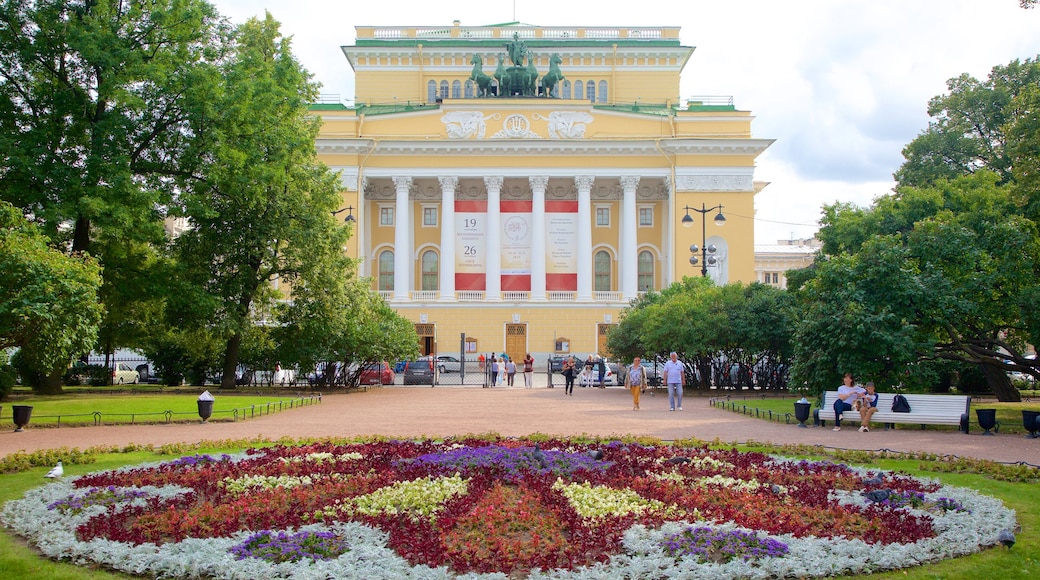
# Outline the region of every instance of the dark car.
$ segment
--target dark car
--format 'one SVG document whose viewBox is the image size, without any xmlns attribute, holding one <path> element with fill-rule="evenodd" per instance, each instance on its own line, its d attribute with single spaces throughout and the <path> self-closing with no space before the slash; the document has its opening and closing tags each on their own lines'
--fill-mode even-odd
<svg viewBox="0 0 1040 580">
<path fill-rule="evenodd" d="M 433 386 L 437 380 L 439 370 L 437 366 L 435 357 L 429 356 L 424 356 L 415 360 L 406 362 L 403 372 L 403 384 L 408 385 L 413 385 L 420 384 Z"/>
<path fill-rule="evenodd" d="M 359 385 L 386 385 L 393 384 L 395 379 L 395 374 L 388 362 L 367 364 L 361 371 Z"/>
</svg>

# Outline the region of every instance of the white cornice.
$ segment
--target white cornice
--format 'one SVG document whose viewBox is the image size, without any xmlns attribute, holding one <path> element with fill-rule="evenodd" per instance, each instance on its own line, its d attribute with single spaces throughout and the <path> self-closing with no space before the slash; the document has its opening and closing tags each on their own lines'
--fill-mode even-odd
<svg viewBox="0 0 1040 580">
<path fill-rule="evenodd" d="M 318 154 L 367 154 L 400 156 L 415 155 L 449 155 L 472 156 L 531 155 L 565 156 L 582 155 L 616 155 L 658 156 L 661 149 L 668 154 L 689 155 L 744 155 L 757 156 L 772 144 L 773 139 L 654 139 L 614 141 L 598 140 L 501 139 L 406 141 L 361 139 L 319 139 L 315 142 Z"/>
</svg>

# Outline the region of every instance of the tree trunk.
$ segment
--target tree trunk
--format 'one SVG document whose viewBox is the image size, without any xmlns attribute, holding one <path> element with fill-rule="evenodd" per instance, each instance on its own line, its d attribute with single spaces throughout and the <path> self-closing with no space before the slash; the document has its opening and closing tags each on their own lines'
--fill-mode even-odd
<svg viewBox="0 0 1040 580">
<path fill-rule="evenodd" d="M 37 390 L 38 394 L 43 395 L 58 395 L 63 394 L 63 389 L 62 380 L 65 370 L 64 366 L 54 369 L 47 375 L 41 377 L 40 384 Z"/>
<path fill-rule="evenodd" d="M 225 355 L 221 384 L 221 389 L 232 389 L 236 388 L 236 370 L 238 363 L 241 340 L 242 338 L 241 333 L 235 332 L 228 340 Z"/>
<path fill-rule="evenodd" d="M 996 365 L 986 364 L 981 364 L 980 367 L 986 379 L 987 384 L 996 396 L 999 402 L 1021 402 L 1021 394 L 1011 383 L 1006 371 Z"/>
</svg>

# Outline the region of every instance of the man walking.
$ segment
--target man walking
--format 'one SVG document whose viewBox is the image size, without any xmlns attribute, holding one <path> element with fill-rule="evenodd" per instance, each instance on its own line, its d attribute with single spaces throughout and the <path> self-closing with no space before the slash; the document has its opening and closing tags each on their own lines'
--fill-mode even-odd
<svg viewBox="0 0 1040 580">
<path fill-rule="evenodd" d="M 670 359 L 665 363 L 663 372 L 667 387 L 669 401 L 670 411 L 678 410 L 682 412 L 682 396 L 685 383 L 685 379 L 684 364 L 677 359 L 677 352 L 670 352 Z"/>
</svg>

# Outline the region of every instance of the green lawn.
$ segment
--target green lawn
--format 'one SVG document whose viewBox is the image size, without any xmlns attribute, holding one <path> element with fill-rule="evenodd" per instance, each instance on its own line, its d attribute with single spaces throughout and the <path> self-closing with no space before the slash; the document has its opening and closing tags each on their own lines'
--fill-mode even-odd
<svg viewBox="0 0 1040 580">
<path fill-rule="evenodd" d="M 12 405 L 29 405 L 33 407 L 30 425 L 35 426 L 114 424 L 123 423 L 158 423 L 199 420 L 197 398 L 203 388 L 190 392 L 138 394 L 81 394 L 71 393 L 54 396 L 27 396 L 0 403 L 0 429 L 13 428 Z M 267 414 L 303 404 L 312 404 L 311 394 L 296 396 L 217 394 L 214 398 L 213 421 L 244 419 Z"/>
<path fill-rule="evenodd" d="M 900 459 L 884 458 L 864 452 L 835 456 L 819 455 L 824 451 L 813 448 L 764 448 L 756 445 L 755 450 L 765 450 L 782 454 L 823 458 L 885 469 L 905 471 L 917 476 L 933 477 L 950 484 L 969 487 L 999 498 L 1016 511 L 1023 531 L 1013 549 L 993 548 L 977 554 L 922 567 L 870 575 L 872 579 L 907 579 L 911 580 L 1000 578 L 1004 580 L 1033 579 L 1040 570 L 1040 500 L 1037 493 L 1037 470 L 1023 472 L 1021 466 L 1002 466 L 984 463 L 976 464 L 973 473 L 951 472 L 949 462 L 931 462 L 921 459 Z M 42 559 L 20 540 L 5 533 L 0 533 L 0 578 L 91 579 L 130 578 L 128 576 Z M 214 447 L 215 443 L 205 442 L 198 445 L 171 446 L 158 450 L 129 446 L 120 452 L 105 453 L 89 458 L 96 460 L 88 464 L 66 463 L 66 475 L 75 475 L 148 461 L 167 460 L 177 456 L 196 453 L 236 452 L 250 443 L 236 442 L 237 447 Z M 21 497 L 27 490 L 43 484 L 42 475 L 49 469 L 52 456 L 40 456 L 33 462 L 36 466 L 20 472 L 0 475 L 0 503 Z"/>
</svg>

